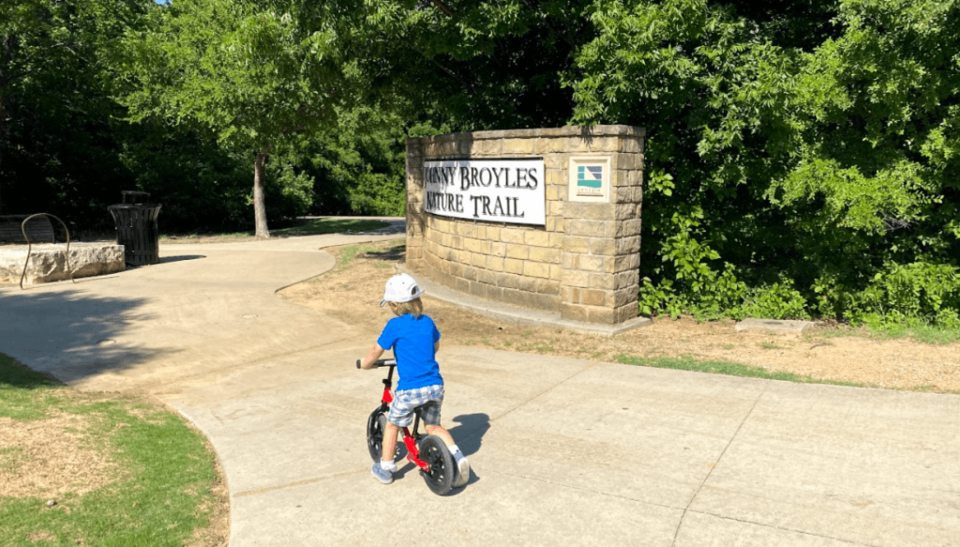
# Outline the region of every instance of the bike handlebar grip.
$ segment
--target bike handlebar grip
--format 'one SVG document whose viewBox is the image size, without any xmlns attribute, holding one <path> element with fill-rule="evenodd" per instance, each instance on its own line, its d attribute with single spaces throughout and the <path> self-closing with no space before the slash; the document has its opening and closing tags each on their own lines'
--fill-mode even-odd
<svg viewBox="0 0 960 547">
<path fill-rule="evenodd" d="M 357 369 L 360 369 L 361 367 L 361 360 L 359 359 L 357 359 L 356 364 Z"/>
</svg>

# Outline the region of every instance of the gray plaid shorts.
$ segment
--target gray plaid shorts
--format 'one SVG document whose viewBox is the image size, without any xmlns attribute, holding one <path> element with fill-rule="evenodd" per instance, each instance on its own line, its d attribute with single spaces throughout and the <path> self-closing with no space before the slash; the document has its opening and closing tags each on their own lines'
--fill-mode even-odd
<svg viewBox="0 0 960 547">
<path fill-rule="evenodd" d="M 413 409 L 416 407 L 431 401 L 438 403 L 426 409 L 422 412 L 422 421 L 427 425 L 440 425 L 441 407 L 444 395 L 444 387 L 443 384 L 405 390 L 396 390 L 394 400 L 391 404 L 388 419 L 390 423 L 402 427 L 411 426 L 414 416 Z"/>
</svg>

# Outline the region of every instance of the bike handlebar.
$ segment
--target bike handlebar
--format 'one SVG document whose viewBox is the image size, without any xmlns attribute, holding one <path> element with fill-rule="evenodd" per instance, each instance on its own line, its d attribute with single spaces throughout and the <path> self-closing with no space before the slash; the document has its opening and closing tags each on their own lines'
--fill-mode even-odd
<svg viewBox="0 0 960 547">
<path fill-rule="evenodd" d="M 374 362 L 374 367 L 396 366 L 396 359 L 381 359 Z M 359 370 L 361 367 L 361 362 L 362 362 L 359 358 L 356 362 L 356 366 Z"/>
</svg>

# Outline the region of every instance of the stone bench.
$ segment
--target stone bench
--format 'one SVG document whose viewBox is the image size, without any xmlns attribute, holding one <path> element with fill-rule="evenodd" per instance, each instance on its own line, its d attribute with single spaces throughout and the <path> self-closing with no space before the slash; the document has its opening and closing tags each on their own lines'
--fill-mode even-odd
<svg viewBox="0 0 960 547">
<path fill-rule="evenodd" d="M 124 247 L 110 242 L 74 242 L 70 244 L 68 262 L 65 244 L 34 244 L 24 280 L 24 284 L 33 284 L 67 280 L 71 277 L 66 267 L 67 262 L 75 278 L 109 274 L 124 270 Z M 0 284 L 19 284 L 28 252 L 27 245 L 0 246 Z"/>
</svg>

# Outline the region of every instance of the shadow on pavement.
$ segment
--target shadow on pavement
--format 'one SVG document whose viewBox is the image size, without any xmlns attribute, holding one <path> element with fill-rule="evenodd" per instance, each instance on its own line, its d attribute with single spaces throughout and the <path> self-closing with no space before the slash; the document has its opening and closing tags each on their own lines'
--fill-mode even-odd
<svg viewBox="0 0 960 547">
<path fill-rule="evenodd" d="M 168 350 L 161 348 L 133 347 L 118 339 L 131 330 L 133 324 L 148 321 L 153 317 L 138 310 L 145 304 L 143 299 L 92 296 L 77 290 L 51 292 L 22 292 L 0 293 L 0 351 L 28 365 L 31 369 L 52 375 L 62 382 L 73 382 L 107 371 L 117 371 L 134 366 Z"/>
<path fill-rule="evenodd" d="M 55 379 L 44 374 L 36 372 L 29 368 L 5 357 L 0 357 L 0 389 L 11 388 L 30 390 L 35 389 L 63 385 Z"/>
<path fill-rule="evenodd" d="M 479 451 L 483 436 L 490 428 L 489 416 L 484 413 L 475 413 L 455 417 L 452 421 L 460 425 L 447 429 L 463 454 L 469 456 Z M 407 456 L 407 452 L 401 441 L 398 445 L 398 452 L 395 460 L 398 464 L 398 470 L 394 474 L 394 479 L 398 480 L 404 478 L 410 472 L 418 471 L 417 467 L 412 463 L 403 459 Z M 480 479 L 471 468 L 471 476 L 467 486 L 476 482 Z M 453 496 L 457 495 L 463 489 L 455 489 L 447 495 Z"/>
<path fill-rule="evenodd" d="M 204 255 L 176 255 L 174 256 L 165 256 L 160 258 L 160 264 L 162 264 L 190 260 L 203 259 L 207 257 Z"/>
<path fill-rule="evenodd" d="M 484 413 L 476 413 L 454 417 L 453 422 L 460 424 L 448 430 L 465 456 L 469 456 L 478 452 L 481 446 L 483 435 L 490 429 L 490 423 L 489 416 Z"/>
</svg>

